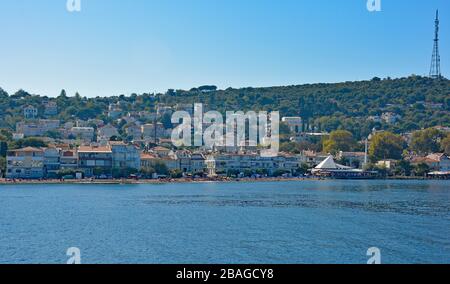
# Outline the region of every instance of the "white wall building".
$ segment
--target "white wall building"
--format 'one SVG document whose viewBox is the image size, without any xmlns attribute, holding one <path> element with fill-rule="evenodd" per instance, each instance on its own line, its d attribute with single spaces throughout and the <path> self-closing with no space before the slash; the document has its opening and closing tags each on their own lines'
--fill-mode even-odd
<svg viewBox="0 0 450 284">
<path fill-rule="evenodd" d="M 113 136 L 119 136 L 119 134 L 117 128 L 109 124 L 107 125 L 102 127 L 98 129 L 98 135 L 97 139 L 98 141 L 103 140 L 109 141 Z"/>
<path fill-rule="evenodd" d="M 70 133 L 69 134 L 77 139 L 80 139 L 87 142 L 92 142 L 94 138 L 95 132 L 94 128 L 90 127 L 73 127 L 70 131 Z"/>
<path fill-rule="evenodd" d="M 41 149 L 28 147 L 21 149 L 8 151 L 7 156 L 7 165 L 6 178 L 37 179 L 44 178 L 44 151 Z"/>
<path fill-rule="evenodd" d="M 121 169 L 128 168 L 140 170 L 141 163 L 140 158 L 140 151 L 133 145 L 126 144 L 123 142 L 114 142 L 109 142 L 112 152 L 113 168 Z"/>
<path fill-rule="evenodd" d="M 36 107 L 29 105 L 23 109 L 24 117 L 26 119 L 33 119 L 37 117 L 38 115 L 38 109 Z"/>
</svg>

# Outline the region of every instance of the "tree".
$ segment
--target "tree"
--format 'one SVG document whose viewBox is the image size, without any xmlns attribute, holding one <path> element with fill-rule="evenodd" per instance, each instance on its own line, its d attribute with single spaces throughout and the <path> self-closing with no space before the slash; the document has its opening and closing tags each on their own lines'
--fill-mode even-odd
<svg viewBox="0 0 450 284">
<path fill-rule="evenodd" d="M 142 168 L 140 171 L 141 174 L 146 178 L 151 178 L 154 176 L 152 175 L 156 173 L 156 172 L 154 168 L 152 167 L 145 167 L 147 168 Z"/>
<path fill-rule="evenodd" d="M 427 164 L 423 163 L 419 163 L 421 164 L 416 165 L 414 169 L 414 174 L 417 176 L 421 176 L 421 177 L 425 176 L 430 172 L 430 168 Z"/>
<path fill-rule="evenodd" d="M 9 96 L 8 93 L 1 88 L 0 89 L 0 98 L 2 98 L 3 99 L 8 97 Z"/>
<path fill-rule="evenodd" d="M 59 96 L 59 98 L 63 99 L 67 99 L 67 94 L 65 90 L 63 88 Z"/>
<path fill-rule="evenodd" d="M 170 171 L 170 174 L 171 178 L 177 179 L 178 178 L 182 178 L 183 176 L 183 172 L 181 170 L 177 169 Z"/>
<path fill-rule="evenodd" d="M 112 170 L 112 174 L 113 178 L 126 178 L 131 177 L 129 176 L 135 174 L 139 171 L 138 170 L 133 168 L 128 168 L 128 167 L 126 168 L 113 168 Z"/>
<path fill-rule="evenodd" d="M 382 132 L 374 135 L 371 141 L 369 149 L 369 153 L 371 160 L 376 161 L 384 159 L 391 159 L 398 160 L 402 158 L 402 154 L 406 144 L 403 140 L 401 136 L 394 134 L 390 132 Z"/>
<path fill-rule="evenodd" d="M 445 152 L 446 154 L 450 154 L 450 134 L 448 134 L 446 138 L 444 138 L 441 142 L 441 150 Z"/>
<path fill-rule="evenodd" d="M 173 126 L 171 120 L 171 115 L 169 113 L 165 113 L 162 118 L 162 122 L 165 129 L 169 129 L 173 128 Z"/>
<path fill-rule="evenodd" d="M 444 135 L 438 130 L 433 128 L 429 128 L 424 130 L 414 132 L 412 138 L 411 144 L 410 146 L 412 150 L 418 154 L 425 155 L 430 153 L 434 153 L 439 151 L 440 147 L 440 143 L 439 142 Z"/>
<path fill-rule="evenodd" d="M 338 131 L 333 131 L 328 139 L 324 140 L 323 145 L 323 151 L 327 153 L 335 154 L 340 151 L 349 151 L 353 150 L 356 144 L 356 142 L 351 132 L 344 130 L 336 130 Z"/>
<path fill-rule="evenodd" d="M 93 172 L 94 176 L 98 177 L 99 176 L 109 173 L 107 169 L 105 168 L 99 167 L 95 167 L 93 170 Z"/>
<path fill-rule="evenodd" d="M 62 139 L 62 137 L 61 132 L 53 130 L 47 132 L 46 131 L 45 136 L 48 137 L 55 139 Z"/>
<path fill-rule="evenodd" d="M 401 160 L 395 168 L 394 171 L 395 175 L 400 176 L 410 176 L 413 168 L 410 163 L 410 162 L 403 160 Z"/>
<path fill-rule="evenodd" d="M 75 177 L 77 173 L 78 172 L 72 169 L 61 169 L 63 170 L 59 170 L 57 173 L 58 178 L 69 177 L 67 176 Z"/>
<path fill-rule="evenodd" d="M 5 172 L 6 170 L 6 158 L 4 157 L 0 157 L 0 174 Z"/>
<path fill-rule="evenodd" d="M 308 173 L 309 168 L 308 164 L 304 163 L 302 163 L 300 167 L 296 170 L 296 174 L 299 175 L 303 175 L 307 173 Z"/>
<path fill-rule="evenodd" d="M 165 163 L 160 162 L 156 162 L 154 166 L 154 168 L 157 174 L 162 175 L 169 175 L 169 170 Z"/>
<path fill-rule="evenodd" d="M 6 141 L 1 139 L 0 137 L 0 157 L 6 157 L 8 149 L 8 145 Z"/>
<path fill-rule="evenodd" d="M 280 177 L 286 174 L 289 174 L 290 172 L 286 170 L 278 169 L 274 171 L 272 175 L 274 177 Z"/>
<path fill-rule="evenodd" d="M 49 145 L 41 139 L 32 137 L 28 138 L 24 138 L 14 142 L 13 141 L 10 148 L 14 149 L 18 149 L 28 147 L 34 147 L 38 148 L 42 147 L 46 147 Z"/>
</svg>

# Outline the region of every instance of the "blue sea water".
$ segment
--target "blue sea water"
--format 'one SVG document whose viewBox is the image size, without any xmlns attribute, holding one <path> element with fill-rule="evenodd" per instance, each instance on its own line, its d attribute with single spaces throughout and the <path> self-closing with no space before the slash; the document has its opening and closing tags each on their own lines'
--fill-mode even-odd
<svg viewBox="0 0 450 284">
<path fill-rule="evenodd" d="M 65 254 L 69 247 L 78 247 L 81 251 L 81 263 L 312 263 L 366 263 L 369 257 L 365 254 L 369 247 L 380 248 L 382 263 L 450 263 L 450 181 L 290 181 L 286 182 L 170 184 L 158 185 L 0 185 L 0 263 L 65 263 L 69 257 Z"/>
</svg>

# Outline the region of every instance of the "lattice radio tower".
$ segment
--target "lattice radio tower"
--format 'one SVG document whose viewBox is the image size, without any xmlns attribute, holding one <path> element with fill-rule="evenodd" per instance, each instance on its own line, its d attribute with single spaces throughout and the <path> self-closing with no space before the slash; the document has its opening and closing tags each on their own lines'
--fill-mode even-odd
<svg viewBox="0 0 450 284">
<path fill-rule="evenodd" d="M 434 79 L 440 79 L 441 77 L 440 61 L 439 48 L 439 14 L 437 9 L 436 13 L 435 28 L 435 35 L 433 51 L 431 66 L 429 76 Z"/>
</svg>

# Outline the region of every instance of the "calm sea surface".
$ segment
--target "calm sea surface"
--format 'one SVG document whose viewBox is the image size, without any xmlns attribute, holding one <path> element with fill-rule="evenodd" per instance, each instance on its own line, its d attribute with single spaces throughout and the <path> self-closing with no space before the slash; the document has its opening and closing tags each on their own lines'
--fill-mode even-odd
<svg viewBox="0 0 450 284">
<path fill-rule="evenodd" d="M 305 181 L 297 182 L 177 184 L 157 185 L 16 185 L 0 186 L 0 263 L 66 263 L 68 247 L 78 247 L 81 251 L 81 262 L 87 263 L 367 263 L 366 251 L 370 247 L 380 248 L 383 263 L 450 263 L 450 181 Z"/>
</svg>

